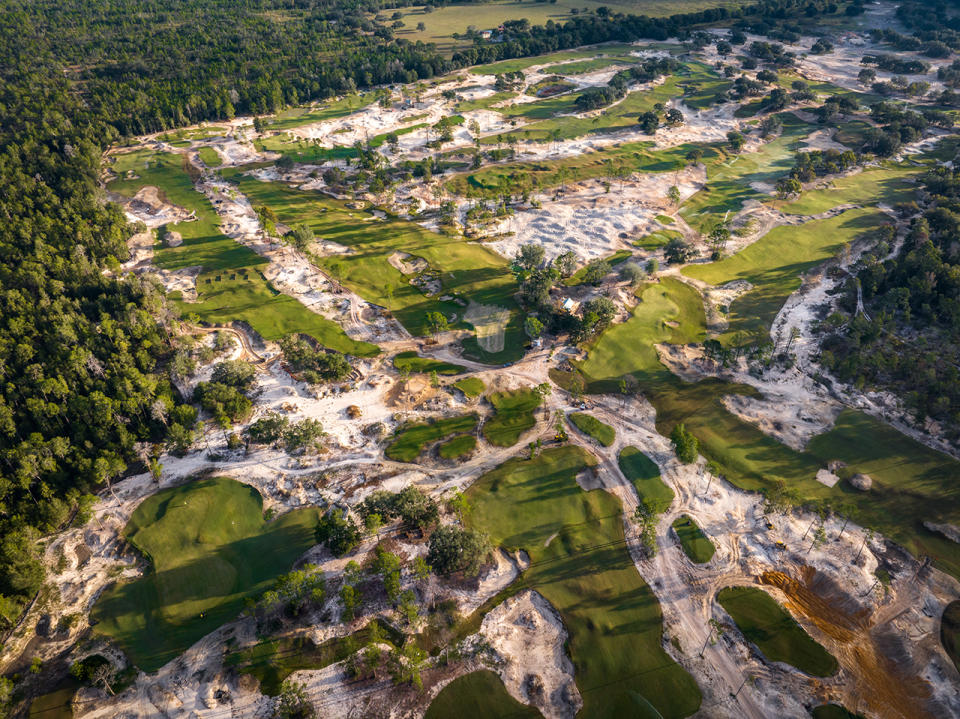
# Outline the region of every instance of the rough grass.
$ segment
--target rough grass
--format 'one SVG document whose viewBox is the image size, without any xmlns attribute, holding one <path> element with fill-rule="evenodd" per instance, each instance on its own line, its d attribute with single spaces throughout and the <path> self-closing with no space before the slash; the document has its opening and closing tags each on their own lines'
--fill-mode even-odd
<svg viewBox="0 0 960 719">
<path fill-rule="evenodd" d="M 493 393 L 488 397 L 495 410 L 495 414 L 483 424 L 483 433 L 486 440 L 495 446 L 509 447 L 515 444 L 523 433 L 533 428 L 536 424 L 534 413 L 541 403 L 541 398 L 533 389 L 517 389 L 519 390 Z"/>
<path fill-rule="evenodd" d="M 193 482 L 152 495 L 138 506 L 124 530 L 124 537 L 152 563 L 144 577 L 110 586 L 91 610 L 96 632 L 116 642 L 142 671 L 153 672 L 215 628 L 235 618 L 247 597 L 255 597 L 264 592 L 278 575 L 288 571 L 297 558 L 315 544 L 313 531 L 320 514 L 316 508 L 293 510 L 270 522 L 264 521 L 261 495 L 252 487 L 224 477 Z"/>
<path fill-rule="evenodd" d="M 73 715 L 72 706 L 72 700 L 77 691 L 78 686 L 70 686 L 41 695 L 31 701 L 29 708 L 28 719 L 72 719 Z"/>
<path fill-rule="evenodd" d="M 810 637 L 796 621 L 772 598 L 765 591 L 752 587 L 726 587 L 718 593 L 717 600 L 734 620 L 746 639 L 757 646 L 767 660 L 787 663 L 812 676 L 825 677 L 834 674 L 838 667 L 836 659 Z"/>
<path fill-rule="evenodd" d="M 870 233 L 889 220 L 878 210 L 867 208 L 849 210 L 837 216 L 796 225 L 778 226 L 736 254 L 714 263 L 688 266 L 683 269 L 683 274 L 714 285 L 720 285 L 736 280 L 745 280 L 754 285 L 752 289 L 739 297 L 732 303 L 728 315 L 729 327 L 722 336 L 724 342 L 761 341 L 767 338 L 770 326 L 786 300 L 801 285 L 801 275 L 837 254 L 846 245 Z"/>
<path fill-rule="evenodd" d="M 675 495 L 673 489 L 666 484 L 661 478 L 659 467 L 640 450 L 632 446 L 626 446 L 619 452 L 618 463 L 621 471 L 628 480 L 632 482 L 637 492 L 640 501 L 652 505 L 657 513 L 661 513 L 667 510 L 673 502 Z"/>
<path fill-rule="evenodd" d="M 639 247 L 649 250 L 655 250 L 665 246 L 673 239 L 683 239 L 683 233 L 679 231 L 671 229 L 660 229 L 645 236 L 635 243 Z"/>
<path fill-rule="evenodd" d="M 476 377 L 468 377 L 457 380 L 452 386 L 464 393 L 467 398 L 474 398 L 480 396 L 485 390 L 485 386 L 482 380 Z"/>
<path fill-rule="evenodd" d="M 578 412 L 574 412 L 569 415 L 569 419 L 578 429 L 597 441 L 604 447 L 609 447 L 615 441 L 616 435 L 615 429 L 609 425 L 586 413 Z"/>
<path fill-rule="evenodd" d="M 695 563 L 702 564 L 710 561 L 715 553 L 715 548 L 713 544 L 693 519 L 686 515 L 682 515 L 671 524 L 679 539 L 683 550 L 689 559 Z"/>
<path fill-rule="evenodd" d="M 818 214 L 843 204 L 866 205 L 874 205 L 881 203 L 892 206 L 897 203 L 915 199 L 915 188 L 908 179 L 918 171 L 915 165 L 891 165 L 866 169 L 860 172 L 831 180 L 828 188 L 806 192 L 799 199 L 784 205 L 781 209 L 785 212 L 793 214 Z"/>
<path fill-rule="evenodd" d="M 597 719 L 630 716 L 651 716 L 649 704 L 663 717 L 687 717 L 700 707 L 700 691 L 691 677 L 662 650 L 662 615 L 655 596 L 637 572 L 624 543 L 622 509 L 618 499 L 602 490 L 582 491 L 576 480 L 577 474 L 597 464 L 594 457 L 576 446 L 547 449 L 534 460 L 514 459 L 478 479 L 466 493 L 473 507 L 466 524 L 487 531 L 493 544 L 512 550 L 523 549 L 530 554 L 531 564 L 521 577 L 517 589 L 536 589 L 559 611 L 569 633 L 568 650 L 575 667 L 574 677 L 585 703 L 580 715 Z"/>
<path fill-rule="evenodd" d="M 425 317 L 428 312 L 441 311 L 448 317 L 463 315 L 463 307 L 454 301 L 442 301 L 438 297 L 449 295 L 482 304 L 500 306 L 511 313 L 504 350 L 493 355 L 473 345 L 473 356 L 484 361 L 499 363 L 514 361 L 522 355 L 522 328 L 514 296 L 516 282 L 505 260 L 488 248 L 453 237 L 432 232 L 415 223 L 390 216 L 381 220 L 369 211 L 349 209 L 345 203 L 320 193 L 290 188 L 280 183 L 261 181 L 237 173 L 231 177 L 254 205 L 266 205 L 274 210 L 282 223 L 292 226 L 303 222 L 318 236 L 350 248 L 351 253 L 311 258 L 314 262 L 339 281 L 369 301 L 388 308 L 408 330 L 417 335 L 428 334 Z M 389 263 L 389 256 L 398 251 L 422 257 L 440 276 L 442 291 L 429 297 L 409 283 L 409 278 Z"/>
<path fill-rule="evenodd" d="M 439 456 L 444 459 L 456 459 L 472 453 L 475 449 L 477 444 L 476 438 L 472 435 L 459 435 L 439 445 L 438 450 Z"/>
<path fill-rule="evenodd" d="M 470 432 L 476 427 L 479 418 L 474 414 L 466 414 L 417 424 L 407 425 L 398 429 L 392 441 L 385 450 L 385 455 L 392 460 L 402 462 L 413 462 L 421 453 L 427 444 L 455 434 Z"/>
<path fill-rule="evenodd" d="M 198 303 L 180 303 L 183 313 L 195 313 L 202 321 L 220 324 L 237 320 L 245 322 L 266 339 L 273 340 L 290 333 L 308 334 L 327 348 L 358 356 L 374 356 L 380 352 L 376 345 L 351 339 L 337 323 L 309 310 L 297 300 L 274 289 L 261 273 L 267 262 L 253 251 L 221 233 L 217 216 L 207 197 L 194 189 L 189 167 L 183 157 L 169 153 L 144 150 L 117 155 L 113 168 L 120 178 L 107 185 L 110 190 L 132 198 L 144 186 L 157 186 L 171 203 L 195 212 L 197 220 L 166 226 L 182 235 L 184 244 L 174 248 L 157 243 L 153 262 L 162 269 L 175 270 L 198 266 L 204 267 L 197 279 Z M 125 179 L 127 169 L 140 176 L 132 180 Z"/>
<path fill-rule="evenodd" d="M 437 372 L 438 375 L 454 375 L 466 372 L 466 367 L 434 359 L 421 357 L 414 351 L 407 351 L 396 354 L 393 359 L 393 365 L 397 370 L 421 373 Z"/>
<path fill-rule="evenodd" d="M 423 719 L 449 719 L 453 717 L 482 717 L 492 719 L 535 719 L 542 718 L 542 714 L 534 707 L 520 703 L 509 694 L 497 674 L 489 670 L 478 670 L 457 678 L 444 687 L 431 703 L 425 714 Z"/>
</svg>

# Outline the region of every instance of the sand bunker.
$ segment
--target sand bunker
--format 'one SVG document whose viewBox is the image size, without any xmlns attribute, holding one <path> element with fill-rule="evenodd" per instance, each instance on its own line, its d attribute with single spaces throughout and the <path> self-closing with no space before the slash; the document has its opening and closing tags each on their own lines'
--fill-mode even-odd
<svg viewBox="0 0 960 719">
<path fill-rule="evenodd" d="M 462 319 L 474 327 L 478 343 L 483 350 L 490 353 L 500 352 L 504 349 L 505 341 L 505 329 L 510 317 L 510 312 L 504 308 L 478 304 L 471 301 Z"/>
<path fill-rule="evenodd" d="M 429 269 L 429 264 L 424 258 L 412 255 L 401 251 L 396 251 L 388 258 L 388 262 L 402 273 L 406 275 L 414 275 Z"/>
<path fill-rule="evenodd" d="M 583 704 L 573 679 L 573 666 L 564 649 L 567 633 L 560 617 L 548 601 L 535 591 L 529 590 L 503 602 L 486 616 L 481 626 L 481 632 L 487 639 L 491 647 L 504 661 L 497 669 L 508 692 L 521 702 L 534 705 L 549 719 L 572 718 Z"/>
</svg>

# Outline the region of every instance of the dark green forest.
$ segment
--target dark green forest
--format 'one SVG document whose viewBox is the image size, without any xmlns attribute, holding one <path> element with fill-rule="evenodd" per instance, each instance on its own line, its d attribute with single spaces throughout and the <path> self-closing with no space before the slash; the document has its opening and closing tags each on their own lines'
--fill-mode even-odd
<svg viewBox="0 0 960 719">
<path fill-rule="evenodd" d="M 373 20 L 376 12 L 407 3 L 369 0 L 118 0 L 108 3 L 79 0 L 3 0 L 0 21 L 0 623 L 10 626 L 42 585 L 41 538 L 83 516 L 88 496 L 136 469 L 171 436 L 180 444 L 196 420 L 196 410 L 173 389 L 167 367 L 178 345 L 176 314 L 158 287 L 136 277 L 116 274 L 118 263 L 127 257 L 126 241 L 133 231 L 118 207 L 106 202 L 98 181 L 103 150 L 127 136 L 236 115 L 269 113 L 287 106 L 378 84 L 416 81 L 466 65 L 613 40 L 661 39 L 718 21 L 766 29 L 791 18 L 860 11 L 860 5 L 809 0 L 766 0 L 738 11 L 719 9 L 655 20 L 600 10 L 581 14 L 568 22 L 532 28 L 523 22 L 510 23 L 504 43 L 479 43 L 447 59 L 430 47 L 394 38 L 391 30 Z"/>
</svg>

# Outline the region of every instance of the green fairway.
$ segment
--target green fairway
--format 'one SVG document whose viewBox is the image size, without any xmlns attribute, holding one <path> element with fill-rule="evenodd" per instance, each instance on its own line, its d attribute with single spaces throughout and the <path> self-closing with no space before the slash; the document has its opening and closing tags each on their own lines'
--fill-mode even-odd
<svg viewBox="0 0 960 719">
<path fill-rule="evenodd" d="M 697 524 L 688 515 L 681 515 L 672 524 L 672 528 L 679 538 L 683 551 L 692 562 L 702 564 L 710 561 L 715 553 L 714 545 Z"/>
<path fill-rule="evenodd" d="M 616 433 L 614 428 L 606 424 L 589 414 L 580 412 L 574 412 L 569 415 L 569 419 L 578 429 L 594 439 L 605 447 L 612 445 L 616 437 Z"/>
<path fill-rule="evenodd" d="M 203 146 L 198 149 L 197 151 L 202 162 L 209 168 L 215 168 L 220 166 L 223 162 L 221 157 L 213 147 Z"/>
<path fill-rule="evenodd" d="M 597 463 L 594 457 L 575 445 L 548 449 L 532 460 L 516 458 L 478 479 L 466 493 L 473 507 L 466 524 L 487 532 L 493 544 L 512 550 L 525 549 L 532 562 L 520 579 L 521 587 L 537 590 L 560 612 L 569 635 L 568 650 L 575 667 L 575 680 L 585 703 L 579 717 L 598 719 L 638 716 L 687 717 L 699 708 L 701 697 L 695 681 L 662 650 L 662 616 L 657 600 L 636 570 L 624 543 L 622 509 L 617 498 L 602 490 L 582 491 L 575 476 Z"/>
<path fill-rule="evenodd" d="M 440 300 L 441 296 L 457 297 L 483 305 L 500 307 L 510 312 L 513 320 L 507 325 L 503 351 L 486 353 L 475 342 L 464 345 L 480 360 L 499 363 L 513 361 L 523 355 L 522 329 L 514 297 L 516 281 L 504 259 L 488 248 L 453 237 L 432 232 L 415 223 L 389 216 L 383 220 L 367 210 L 352 210 L 343 202 L 317 192 L 294 189 L 278 182 L 264 182 L 235 172 L 230 177 L 255 206 L 270 206 L 284 225 L 293 226 L 302 223 L 310 227 L 317 236 L 350 248 L 350 253 L 310 258 L 332 276 L 369 301 L 388 308 L 412 334 L 422 335 L 428 332 L 425 315 L 437 310 L 449 317 L 463 317 L 463 306 L 452 300 Z M 389 263 L 396 252 L 404 252 L 424 259 L 443 285 L 441 291 L 429 296 L 410 283 L 411 278 Z"/>
<path fill-rule="evenodd" d="M 205 635 L 238 615 L 247 597 L 255 597 L 264 592 L 278 575 L 288 571 L 293 563 L 315 543 L 313 531 L 320 514 L 315 507 L 291 511 L 270 522 L 264 520 L 261 496 L 253 487 L 225 478 L 196 481 L 152 495 L 138 506 L 124 530 L 124 537 L 152 564 L 144 577 L 110 586 L 90 611 L 96 632 L 116 642 L 141 670 L 152 673 Z"/>
<path fill-rule="evenodd" d="M 438 450 L 438 455 L 444 459 L 458 459 L 471 453 L 475 450 L 477 443 L 476 438 L 472 435 L 461 435 L 452 438 L 439 445 Z"/>
<path fill-rule="evenodd" d="M 427 444 L 455 434 L 470 432 L 476 427 L 479 418 L 474 414 L 466 414 L 423 423 L 407 425 L 398 429 L 391 443 L 386 447 L 385 454 L 389 459 L 402 462 L 413 462 L 421 453 Z"/>
<path fill-rule="evenodd" d="M 787 663 L 812 676 L 825 677 L 834 674 L 838 667 L 836 659 L 810 637 L 796 621 L 772 598 L 765 591 L 752 587 L 726 587 L 718 593 L 717 600 L 734 620 L 746 639 L 758 647 L 768 661 Z"/>
<path fill-rule="evenodd" d="M 784 212 L 795 214 L 818 214 L 843 204 L 867 205 L 874 206 L 881 203 L 890 206 L 913 199 L 916 191 L 908 179 L 919 172 L 915 165 L 890 165 L 879 168 L 869 168 L 857 173 L 837 178 L 831 181 L 827 189 L 808 191 L 798 199 L 782 207 Z"/>
<path fill-rule="evenodd" d="M 451 719 L 455 717 L 473 717 L 487 719 L 535 719 L 542 718 L 542 714 L 536 708 L 520 703 L 510 696 L 497 674 L 488 670 L 478 670 L 457 678 L 444 687 L 431 703 L 423 719 Z"/>
<path fill-rule="evenodd" d="M 485 386 L 482 380 L 476 377 L 467 377 L 458 380 L 451 385 L 462 392 L 466 397 L 471 399 L 480 396 L 485 390 Z"/>
<path fill-rule="evenodd" d="M 780 136 L 764 144 L 756 151 L 731 154 L 728 147 L 720 154 L 710 158 L 704 156 L 707 172 L 707 186 L 696 193 L 683 204 L 680 213 L 689 224 L 700 232 L 707 232 L 713 226 L 739 211 L 747 200 L 767 200 L 770 196 L 753 188 L 750 183 L 759 182 L 772 183 L 789 172 L 794 163 L 795 152 L 800 148 L 802 139 L 817 130 L 818 126 L 805 123 L 791 113 L 781 113 L 782 131 Z"/>
<path fill-rule="evenodd" d="M 941 621 L 940 635 L 943 646 L 946 652 L 957 668 L 960 672 L 960 599 L 950 603 L 945 609 Z"/>
<path fill-rule="evenodd" d="M 660 229 L 645 236 L 635 243 L 639 247 L 649 250 L 655 250 L 665 246 L 673 239 L 683 239 L 684 236 L 682 232 L 671 229 Z"/>
<path fill-rule="evenodd" d="M 376 345 L 351 339 L 337 323 L 309 310 L 295 298 L 280 293 L 263 277 L 262 270 L 268 263 L 253 251 L 221 233 L 218 218 L 207 197 L 194 189 L 191 168 L 184 157 L 167 153 L 142 150 L 135 152 L 115 155 L 114 170 L 119 177 L 108 185 L 109 190 L 132 197 L 144 186 L 156 186 L 170 203 L 194 211 L 196 220 L 167 226 L 166 230 L 180 233 L 184 241 L 179 247 L 169 247 L 162 243 L 156 244 L 153 261 L 160 269 L 177 270 L 199 265 L 204 269 L 196 278 L 198 303 L 179 303 L 183 313 L 194 313 L 203 321 L 222 325 L 237 320 L 245 322 L 267 340 L 275 340 L 289 333 L 308 334 L 324 347 L 357 356 L 374 356 L 380 352 Z M 127 171 L 137 174 L 136 179 L 127 179 Z"/>
<path fill-rule="evenodd" d="M 629 52 L 638 48 L 630 45 L 611 43 L 596 46 L 590 49 L 560 51 L 543 55 L 511 59 L 474 67 L 470 71 L 479 75 L 493 75 L 521 71 L 534 66 L 545 65 L 550 65 L 567 61 L 589 59 L 601 56 L 608 57 L 615 57 L 623 55 L 629 56 Z M 490 7 L 498 7 L 495 3 Z"/>
<path fill-rule="evenodd" d="M 673 502 L 675 495 L 673 489 L 662 480 L 658 466 L 636 447 L 628 446 L 619 451 L 618 462 L 621 471 L 633 484 L 637 492 L 640 501 L 649 504 L 659 514 L 665 512 Z"/>
<path fill-rule="evenodd" d="M 455 375 L 468 371 L 464 367 L 434 359 L 421 357 L 414 351 L 407 351 L 396 354 L 393 359 L 393 365 L 398 371 L 405 372 L 428 373 L 435 372 L 440 375 Z"/>
<path fill-rule="evenodd" d="M 639 389 L 657 410 L 657 430 L 666 437 L 680 421 L 699 439 L 701 453 L 721 466 L 723 476 L 738 487 L 752 492 L 772 488 L 782 479 L 806 501 L 826 500 L 835 507 L 846 504 L 856 507 L 858 521 L 907 548 L 915 556 L 932 556 L 940 569 L 960 578 L 960 546 L 924 527 L 923 521 L 960 524 L 960 463 L 913 440 L 881 422 L 851 409 L 840 414 L 832 430 L 813 438 L 805 452 L 796 452 L 728 412 L 720 400 L 724 394 L 759 395 L 754 388 L 713 379 L 692 383 L 683 382 L 660 363 L 652 344 L 703 342 L 705 320 L 702 303 L 696 290 L 673 279 L 643 287 L 640 302 L 630 319 L 606 330 L 591 346 L 586 360 L 576 365 L 587 383 L 587 392 L 617 394 L 621 378 L 629 373 L 639 381 Z M 846 463 L 850 473 L 864 472 L 874 479 L 873 489 L 867 493 L 857 491 L 844 481 L 830 489 L 815 479 L 817 471 L 835 459 Z"/>
<path fill-rule="evenodd" d="M 534 413 L 541 403 L 541 398 L 533 389 L 519 389 L 514 391 L 493 393 L 488 398 L 495 410 L 495 415 L 483 424 L 483 434 L 486 440 L 495 446 L 508 447 L 515 444 L 523 433 L 533 428 L 536 424 Z"/>
<path fill-rule="evenodd" d="M 683 274 L 717 286 L 736 280 L 747 280 L 754 287 L 733 302 L 728 313 L 729 327 L 721 338 L 726 342 L 742 342 L 744 337 L 760 342 L 768 338 L 770 326 L 786 300 L 801 285 L 801 275 L 837 254 L 844 246 L 874 231 L 889 219 L 877 209 L 850 209 L 838 216 L 797 225 L 778 226 L 736 254 L 717 262 L 684 267 Z"/>
</svg>

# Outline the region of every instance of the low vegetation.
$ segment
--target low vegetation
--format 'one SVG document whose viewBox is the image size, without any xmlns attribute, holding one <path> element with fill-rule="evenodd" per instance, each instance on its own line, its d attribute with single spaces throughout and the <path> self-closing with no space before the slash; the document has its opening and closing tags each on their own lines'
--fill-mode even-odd
<svg viewBox="0 0 960 719">
<path fill-rule="evenodd" d="M 541 719 L 542 715 L 537 709 L 519 702 L 508 693 L 497 674 L 488 670 L 480 670 L 464 675 L 447 684 L 433 700 L 425 715 L 425 719 L 446 719 L 457 716 L 486 717 L 509 717 L 519 719 Z"/>
<path fill-rule="evenodd" d="M 536 423 L 534 413 L 542 401 L 540 396 L 534 389 L 517 389 L 519 390 L 493 393 L 488 398 L 496 413 L 483 424 L 483 437 L 494 446 L 509 447 L 517 443 L 523 433 L 533 428 Z"/>
<path fill-rule="evenodd" d="M 407 462 L 414 462 L 428 444 L 453 435 L 471 432 L 476 426 L 478 422 L 477 414 L 466 414 L 423 423 L 407 425 L 398 429 L 389 445 L 385 449 L 386 456 L 394 461 Z"/>
<path fill-rule="evenodd" d="M 438 455 L 444 459 L 457 459 L 469 455 L 476 449 L 477 443 L 476 437 L 472 435 L 460 435 L 444 442 L 438 447 Z"/>
<path fill-rule="evenodd" d="M 466 377 L 455 381 L 452 386 L 461 391 L 469 400 L 481 396 L 486 388 L 482 380 L 476 377 Z"/>
<path fill-rule="evenodd" d="M 632 482 L 637 492 L 640 502 L 651 508 L 655 513 L 660 514 L 666 511 L 672 503 L 675 497 L 674 491 L 661 478 L 659 467 L 640 450 L 632 446 L 626 446 L 620 452 L 618 458 L 618 464 L 625 477 Z"/>
</svg>

